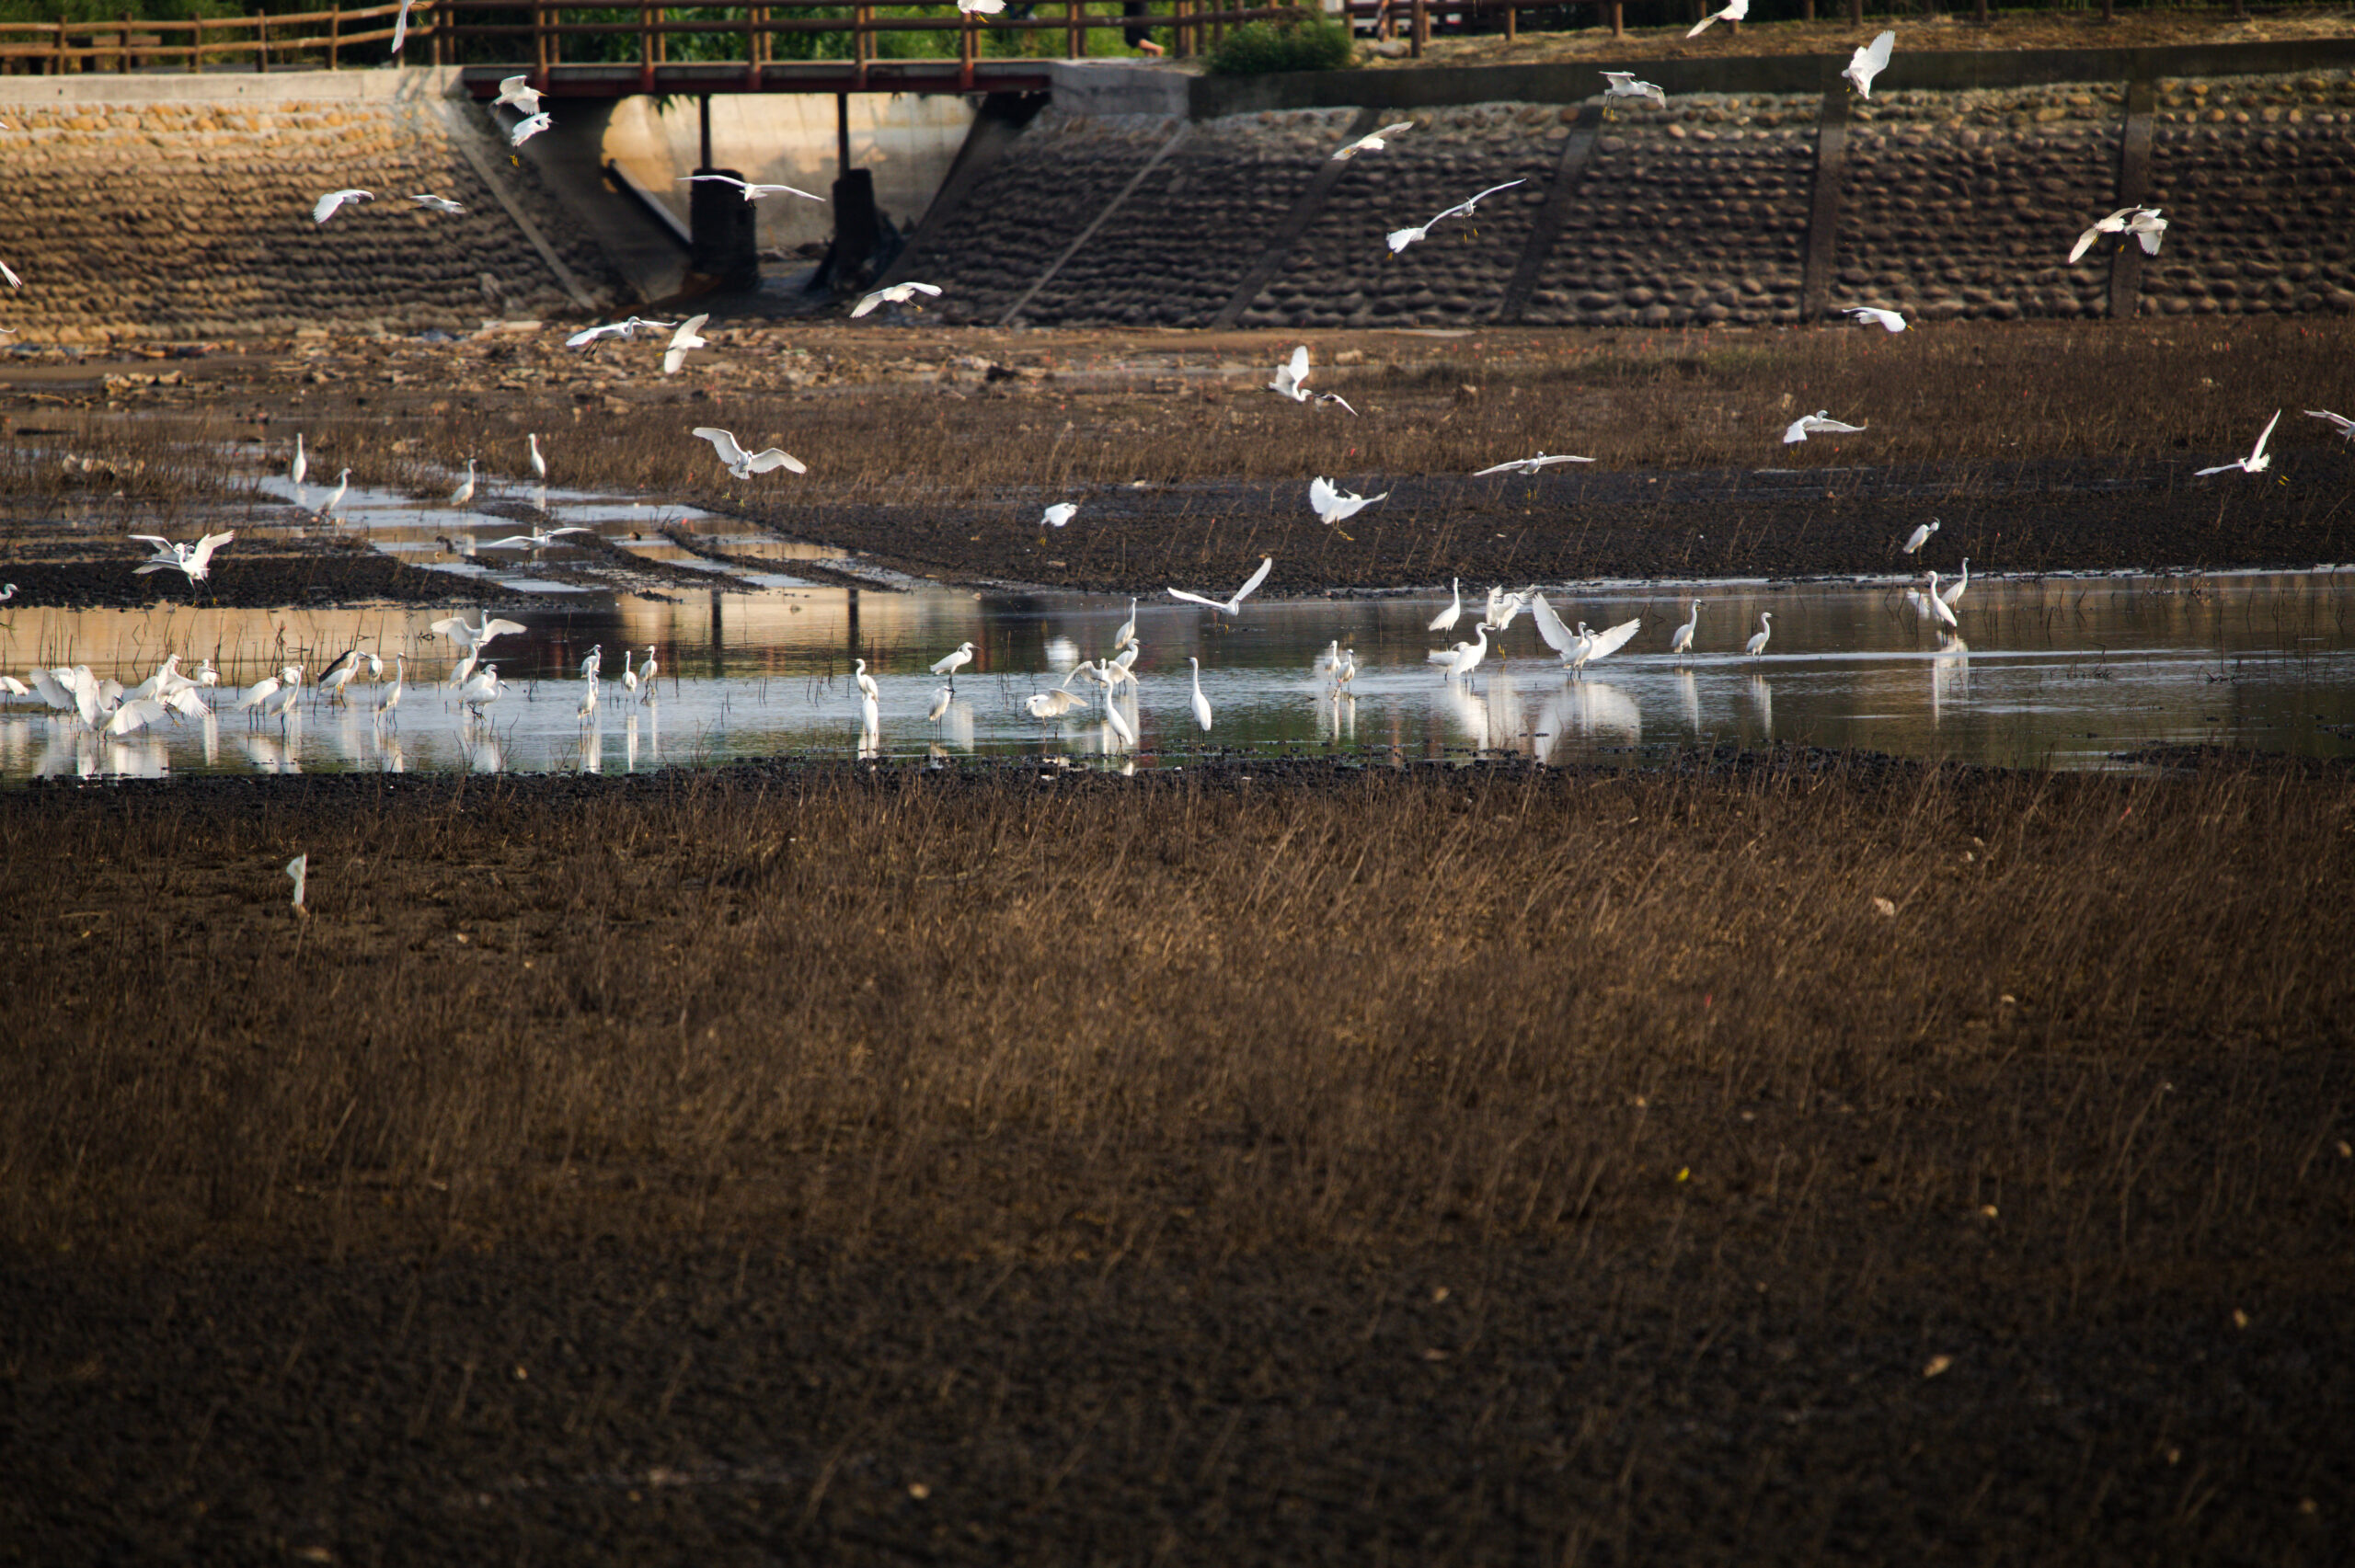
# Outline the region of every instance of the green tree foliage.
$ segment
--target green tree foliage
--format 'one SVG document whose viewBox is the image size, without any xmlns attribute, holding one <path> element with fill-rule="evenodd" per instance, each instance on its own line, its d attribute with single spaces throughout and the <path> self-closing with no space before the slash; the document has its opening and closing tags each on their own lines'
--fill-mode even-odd
<svg viewBox="0 0 2355 1568">
<path fill-rule="evenodd" d="M 1231 31 L 1210 52 L 1207 67 L 1214 74 L 1235 75 L 1339 69 L 1350 63 L 1354 49 L 1349 32 L 1338 20 L 1318 15 L 1292 19 L 1250 22 Z"/>
</svg>

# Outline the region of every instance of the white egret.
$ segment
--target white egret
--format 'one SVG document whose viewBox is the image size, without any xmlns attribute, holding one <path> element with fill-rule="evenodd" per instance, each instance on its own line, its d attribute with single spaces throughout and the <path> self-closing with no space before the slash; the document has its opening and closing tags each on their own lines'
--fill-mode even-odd
<svg viewBox="0 0 2355 1568">
<path fill-rule="evenodd" d="M 2281 416 L 2281 410 L 2278 410 L 2258 437 L 2250 455 L 2223 464 L 2196 471 L 2195 476 L 2205 476 L 2236 469 L 2251 475 L 2260 474 L 2270 466 L 2272 457 L 2265 452 L 2266 443 Z"/>
<path fill-rule="evenodd" d="M 11 582 L 0 586 L 0 602 L 4 602 L 13 598 L 17 590 L 17 585 Z"/>
<path fill-rule="evenodd" d="M 431 624 L 429 631 L 452 640 L 474 655 L 499 636 L 523 635 L 528 630 L 523 624 L 503 619 L 492 618 L 485 611 L 483 623 L 471 626 L 461 617 L 448 617 Z"/>
<path fill-rule="evenodd" d="M 1564 624 L 1542 593 L 1534 594 L 1531 604 L 1533 618 L 1544 641 L 1557 652 L 1565 667 L 1578 655 L 1581 645 L 1580 634 L 1574 633 Z"/>
<path fill-rule="evenodd" d="M 1860 326 L 1879 326 L 1890 334 L 1901 333 L 1907 329 L 1908 324 L 1899 312 L 1883 308 L 1866 306 L 1839 307 L 1842 312 Z"/>
<path fill-rule="evenodd" d="M 339 701 L 342 700 L 343 690 L 358 674 L 362 662 L 359 647 L 354 647 L 334 660 L 318 677 L 316 684 L 320 692 Z"/>
<path fill-rule="evenodd" d="M 593 533 L 593 529 L 580 525 L 569 525 L 550 530 L 534 526 L 528 532 L 481 543 L 477 547 L 485 549 L 515 548 L 537 552 L 556 544 L 563 535 Z"/>
<path fill-rule="evenodd" d="M 681 177 L 681 182 L 705 181 L 728 184 L 739 188 L 746 202 L 756 201 L 771 195 L 788 194 L 823 203 L 825 199 L 790 186 L 782 184 L 765 184 L 748 182 L 735 177 L 714 173 L 699 173 Z"/>
<path fill-rule="evenodd" d="M 308 469 L 308 459 L 304 449 L 303 434 L 298 430 L 295 437 L 294 451 L 290 464 L 289 474 L 291 483 L 298 487 L 304 484 Z"/>
<path fill-rule="evenodd" d="M 1747 640 L 1745 647 L 1746 654 L 1754 657 L 1762 655 L 1768 644 L 1771 635 L 1771 612 L 1761 612 L 1761 630 Z"/>
<path fill-rule="evenodd" d="M 1388 139 L 1414 128 L 1414 121 L 1402 121 L 1385 125 L 1343 146 L 1331 155 L 1332 161 L 1348 161 L 1361 153 L 1385 150 Z"/>
<path fill-rule="evenodd" d="M 0 279 L 4 279 L 11 288 L 22 288 L 22 280 L 4 262 L 0 262 Z M 8 336 L 17 336 L 16 329 L 6 329 Z"/>
<path fill-rule="evenodd" d="M 476 461 L 470 456 L 467 460 L 465 478 L 449 494 L 448 502 L 453 507 L 464 507 L 471 502 L 477 487 Z"/>
<path fill-rule="evenodd" d="M 1233 596 L 1225 601 L 1215 601 L 1205 596 L 1170 588 L 1166 589 L 1173 598 L 1202 605 L 1232 616 L 1239 617 L 1242 602 L 1261 586 L 1272 570 L 1272 556 L 1263 556 L 1260 566 Z"/>
<path fill-rule="evenodd" d="M 1339 697 L 1354 680 L 1359 669 L 1352 648 L 1343 650 L 1337 667 L 1334 681 L 1334 692 L 1336 698 Z"/>
<path fill-rule="evenodd" d="M 566 347 L 582 347 L 609 338 L 632 338 L 639 327 L 669 329 L 677 325 L 632 315 L 623 321 L 597 326 L 579 331 L 565 339 Z"/>
<path fill-rule="evenodd" d="M 1458 650 L 1451 661 L 1444 679 L 1459 679 L 1467 677 L 1482 662 L 1488 651 L 1488 633 L 1493 628 L 1485 621 L 1476 624 L 1476 643 L 1469 645 L 1458 645 Z"/>
<path fill-rule="evenodd" d="M 435 193 L 413 193 L 408 199 L 416 205 L 421 208 L 451 215 L 464 214 L 466 210 L 463 204 Z"/>
<path fill-rule="evenodd" d="M 1485 189 L 1475 195 L 1442 211 L 1430 221 L 1431 225 L 1449 218 L 1468 218 L 1476 216 L 1479 202 L 1500 191 L 1527 184 L 1525 177 Z"/>
<path fill-rule="evenodd" d="M 1087 706 L 1087 700 L 1083 694 L 1061 688 L 1029 695 L 1024 699 L 1023 706 L 1031 716 L 1041 719 L 1059 718 L 1075 708 Z"/>
<path fill-rule="evenodd" d="M 958 9 L 963 15 L 994 16 L 1004 12 L 1006 6 L 1006 0 L 957 0 Z"/>
<path fill-rule="evenodd" d="M 2333 426 L 2337 434 L 2350 441 L 2355 441 L 2355 420 L 2327 410 L 2307 410 L 2307 416 L 2326 420 Z"/>
<path fill-rule="evenodd" d="M 1696 37 L 1714 23 L 1721 20 L 1730 23 L 1739 23 L 1746 18 L 1750 0 L 1728 0 L 1728 4 L 1719 11 L 1706 14 L 1685 35 L 1688 40 Z"/>
<path fill-rule="evenodd" d="M 871 695 L 861 694 L 861 727 L 864 743 L 871 747 L 879 739 L 879 705 L 877 698 Z"/>
<path fill-rule="evenodd" d="M 373 200 L 373 192 L 354 188 L 337 190 L 327 193 L 318 198 L 314 206 L 315 224 L 323 225 L 342 207 L 348 203 Z"/>
<path fill-rule="evenodd" d="M 638 693 L 639 685 L 639 676 L 631 663 L 626 648 L 623 655 L 624 664 L 621 681 L 626 692 L 634 696 Z"/>
<path fill-rule="evenodd" d="M 602 644 L 593 645 L 590 653 L 580 660 L 580 672 L 585 680 L 593 681 L 599 679 L 602 668 Z"/>
<path fill-rule="evenodd" d="M 458 694 L 461 701 L 465 704 L 477 718 L 481 717 L 483 708 L 504 694 L 506 684 L 499 676 L 496 663 L 487 664 L 462 687 Z"/>
<path fill-rule="evenodd" d="M 708 312 L 689 317 L 678 326 L 666 348 L 662 361 L 662 374 L 674 375 L 684 364 L 687 353 L 695 349 L 708 347 L 707 340 L 697 334 L 709 318 Z"/>
<path fill-rule="evenodd" d="M 864 697 L 879 700 L 879 691 L 876 681 L 867 671 L 866 660 L 861 658 L 855 659 L 855 681 Z"/>
<path fill-rule="evenodd" d="M 1901 546 L 1901 552 L 1910 555 L 1917 553 L 1942 526 L 1939 519 L 1935 517 L 1913 531 Z"/>
<path fill-rule="evenodd" d="M 169 715 L 172 711 L 167 704 L 152 698 L 123 700 L 112 709 L 99 733 L 118 738 L 129 735 Z"/>
<path fill-rule="evenodd" d="M 399 704 L 405 685 L 405 655 L 396 654 L 396 677 L 390 687 L 380 695 L 374 706 L 375 717 L 382 719 L 393 714 Z"/>
<path fill-rule="evenodd" d="M 780 468 L 798 475 L 808 473 L 807 464 L 778 448 L 769 448 L 758 452 L 748 452 L 729 431 L 713 427 L 697 427 L 690 433 L 710 443 L 719 460 L 732 475 L 741 480 Z"/>
<path fill-rule="evenodd" d="M 936 297 L 942 293 L 942 288 L 926 283 L 911 281 L 892 285 L 868 292 L 856 302 L 849 315 L 854 319 L 867 315 L 884 303 L 904 304 L 914 310 L 921 310 L 923 305 L 913 303 L 913 297 L 920 293 L 927 297 Z"/>
<path fill-rule="evenodd" d="M 29 697 L 33 695 L 31 689 L 23 681 L 15 677 L 0 674 L 0 692 L 12 697 Z"/>
<path fill-rule="evenodd" d="M 1947 626 L 1959 624 L 1953 612 L 1940 594 L 1938 589 L 1938 574 L 1935 570 L 1928 572 L 1926 589 L 1907 589 L 1905 598 L 1922 619 L 1937 621 Z"/>
<path fill-rule="evenodd" d="M 930 673 L 948 678 L 953 690 L 956 672 L 975 658 L 975 645 L 969 640 L 928 667 Z"/>
<path fill-rule="evenodd" d="M 132 535 L 133 540 L 156 546 L 149 561 L 135 569 L 133 576 L 167 569 L 176 569 L 184 573 L 191 584 L 209 577 L 211 560 L 214 553 L 236 537 L 234 530 L 205 535 L 191 544 L 177 545 L 162 536 Z"/>
<path fill-rule="evenodd" d="M 322 519 L 331 518 L 336 514 L 348 492 L 350 469 L 347 467 L 340 471 L 336 487 L 315 515 Z"/>
<path fill-rule="evenodd" d="M 593 715 L 599 702 L 601 683 L 592 672 L 583 681 L 584 690 L 577 708 L 577 718 L 585 723 Z"/>
<path fill-rule="evenodd" d="M 1841 433 L 1859 433 L 1867 428 L 1850 425 L 1830 418 L 1827 410 L 1819 410 L 1815 414 L 1802 417 L 1788 427 L 1782 439 L 1785 445 L 1805 441 L 1810 434 Z"/>
<path fill-rule="evenodd" d="M 1384 492 L 1369 498 L 1340 490 L 1328 479 L 1320 476 L 1312 480 L 1309 489 L 1309 504 L 1323 522 L 1329 526 L 1344 521 L 1369 506 L 1386 498 L 1390 492 Z"/>
<path fill-rule="evenodd" d="M 2114 234 L 2137 239 L 2146 254 L 2156 254 L 2167 224 L 2161 215 L 2163 209 L 2139 206 L 2120 209 L 2097 221 L 2081 235 L 2069 254 L 2068 262 L 2074 266 L 2103 235 Z"/>
<path fill-rule="evenodd" d="M 1295 348 L 1289 359 L 1276 367 L 1273 378 L 1266 388 L 1297 402 L 1307 402 L 1312 395 L 1304 384 L 1311 372 L 1309 350 L 1305 344 Z"/>
<path fill-rule="evenodd" d="M 1861 96 L 1869 98 L 1871 86 L 1876 77 L 1887 69 L 1892 54 L 1895 40 L 1894 30 L 1883 30 L 1869 44 L 1856 48 L 1848 66 L 1840 74 L 1853 84 Z"/>
<path fill-rule="evenodd" d="M 1629 72 L 1603 72 L 1608 85 L 1603 96 L 1606 101 L 1615 98 L 1648 99 L 1662 109 L 1667 108 L 1667 95 L 1659 86 L 1638 79 Z"/>
<path fill-rule="evenodd" d="M 544 481 L 547 475 L 547 469 L 545 458 L 539 448 L 535 432 L 527 433 L 528 459 L 529 466 L 536 478 Z"/>
<path fill-rule="evenodd" d="M 1048 506 L 1042 513 L 1041 525 L 1060 529 L 1067 525 L 1075 515 L 1078 508 L 1075 503 L 1063 502 Z"/>
<path fill-rule="evenodd" d="M 219 673 L 209 658 L 201 662 L 195 679 L 197 685 L 211 687 L 217 685 L 219 681 Z"/>
<path fill-rule="evenodd" d="M 519 120 L 510 131 L 511 147 L 520 147 L 523 143 L 551 128 L 553 120 L 547 112 L 539 112 Z"/>
<path fill-rule="evenodd" d="M 212 711 L 198 694 L 196 687 L 190 684 L 178 687 L 161 698 L 166 704 L 183 716 L 201 721 L 212 717 Z"/>
<path fill-rule="evenodd" d="M 528 86 L 528 74 L 519 74 L 500 79 L 498 96 L 492 101 L 492 107 L 506 106 L 514 107 L 526 116 L 537 113 L 543 94 Z"/>
<path fill-rule="evenodd" d="M 1956 581 L 1939 591 L 1944 603 L 1950 607 L 1958 602 L 1967 589 L 1970 579 L 1970 560 L 1966 556 L 1961 563 L 1961 574 Z"/>
<path fill-rule="evenodd" d="M 1582 670 L 1587 664 L 1606 657 L 1621 648 L 1637 635 L 1642 624 L 1639 617 L 1599 632 L 1590 631 L 1584 623 L 1580 623 L 1580 648 L 1569 663 L 1574 671 Z"/>
<path fill-rule="evenodd" d="M 1526 476 L 1534 475 L 1546 467 L 1565 464 L 1591 464 L 1596 460 L 1589 457 L 1568 455 L 1549 455 L 1541 449 L 1534 457 L 1509 461 L 1475 472 L 1472 476 L 1480 477 L 1510 473 Z"/>
<path fill-rule="evenodd" d="M 937 722 L 948 712 L 954 700 L 953 688 L 943 687 L 936 690 L 934 700 L 926 714 L 927 722 Z"/>
<path fill-rule="evenodd" d="M 396 18 L 389 52 L 393 56 L 399 55 L 405 43 L 409 12 L 415 0 L 402 0 Z"/>
<path fill-rule="evenodd" d="M 638 672 L 638 680 L 640 688 L 638 700 L 642 704 L 651 703 L 657 695 L 656 677 L 659 670 L 654 645 L 649 645 L 646 660 Z"/>
<path fill-rule="evenodd" d="M 1190 706 L 1192 714 L 1200 729 L 1206 733 L 1212 728 L 1212 710 L 1200 685 L 1199 671 L 1199 658 L 1189 656 L 1189 664 L 1192 668 L 1192 688 L 1190 697 Z"/>
<path fill-rule="evenodd" d="M 1672 635 L 1670 652 L 1673 655 L 1684 655 L 1690 652 L 1696 631 L 1703 602 L 1695 599 L 1691 603 L 1691 612 L 1688 621 L 1678 628 Z"/>
<path fill-rule="evenodd" d="M 308 915 L 304 901 L 306 889 L 307 853 L 295 857 L 285 865 L 284 872 L 293 881 L 292 906 L 297 915 Z"/>
<path fill-rule="evenodd" d="M 1429 622 L 1427 629 L 1433 632 L 1442 632 L 1453 629 L 1458 624 L 1463 609 L 1459 578 L 1452 578 L 1452 601 L 1448 609 L 1438 613 Z"/>
<path fill-rule="evenodd" d="M 1138 738 L 1137 732 L 1122 712 L 1118 702 L 1107 699 L 1106 716 L 1110 727 L 1121 740 L 1129 746 L 1136 746 Z"/>
</svg>

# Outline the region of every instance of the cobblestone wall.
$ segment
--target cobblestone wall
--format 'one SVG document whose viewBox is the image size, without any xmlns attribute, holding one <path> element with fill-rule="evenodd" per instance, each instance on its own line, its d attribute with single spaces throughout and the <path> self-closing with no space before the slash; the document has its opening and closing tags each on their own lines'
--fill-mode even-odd
<svg viewBox="0 0 2355 1568">
<path fill-rule="evenodd" d="M 0 145 L 7 177 L 0 197 L 0 255 L 26 281 L 0 302 L 0 321 L 30 340 L 179 339 L 284 333 L 309 327 L 473 330 L 487 317 L 580 313 L 549 266 L 459 150 L 458 136 L 479 135 L 481 154 L 593 298 L 619 288 L 595 246 L 577 236 L 528 166 L 511 166 L 479 109 L 438 97 L 325 100 L 7 103 Z M 348 207 L 322 228 L 310 212 L 318 195 L 348 186 L 373 190 L 375 200 Z M 465 204 L 464 216 L 425 212 L 406 198 L 431 190 Z"/>
</svg>

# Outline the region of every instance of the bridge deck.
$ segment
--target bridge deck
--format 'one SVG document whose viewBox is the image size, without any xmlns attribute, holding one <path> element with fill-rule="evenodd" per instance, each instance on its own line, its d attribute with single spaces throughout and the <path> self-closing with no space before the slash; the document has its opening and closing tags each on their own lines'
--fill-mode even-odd
<svg viewBox="0 0 2355 1568">
<path fill-rule="evenodd" d="M 740 62 L 661 63 L 648 67 L 631 63 L 559 64 L 544 71 L 525 70 L 532 86 L 551 100 L 615 98 L 643 94 L 837 93 L 959 93 L 1049 90 L 1050 78 L 1044 60 L 978 60 L 967 66 L 953 59 L 904 60 L 775 62 L 751 66 Z M 477 99 L 496 97 L 499 80 L 516 73 L 517 67 L 467 66 L 462 74 L 467 91 Z"/>
</svg>

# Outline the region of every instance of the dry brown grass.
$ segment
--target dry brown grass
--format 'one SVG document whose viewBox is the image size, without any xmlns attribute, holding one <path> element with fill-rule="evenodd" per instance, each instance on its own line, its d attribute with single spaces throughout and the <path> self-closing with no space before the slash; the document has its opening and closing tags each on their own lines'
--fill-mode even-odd
<svg viewBox="0 0 2355 1568">
<path fill-rule="evenodd" d="M 1032 772 L 748 771 L 609 786 L 359 779 L 0 799 L 0 917 L 11 971 L 10 1049 L 0 1056 L 0 1232 L 13 1248 L 180 1249 L 201 1236 L 343 1249 L 603 1234 L 669 1245 L 709 1235 L 1028 1257 L 1199 1255 L 1580 1233 L 1676 1215 L 1836 1253 L 1849 1225 L 1960 1225 L 1992 1204 L 2014 1239 L 2041 1238 L 2055 1290 L 2123 1272 L 2177 1278 L 2265 1232 L 2272 1270 L 2330 1258 L 2350 1214 L 2348 1116 L 2349 797 L 2339 778 L 2230 765 L 2168 781 L 1836 766 L 1612 778 L 1524 771 L 1042 780 Z M 281 864 L 308 853 L 313 918 L 293 920 Z"/>
</svg>

